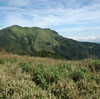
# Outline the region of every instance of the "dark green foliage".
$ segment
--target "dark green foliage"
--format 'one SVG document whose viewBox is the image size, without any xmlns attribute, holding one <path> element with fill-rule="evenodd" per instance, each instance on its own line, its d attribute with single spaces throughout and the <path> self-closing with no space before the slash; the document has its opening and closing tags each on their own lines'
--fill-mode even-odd
<svg viewBox="0 0 100 99">
<path fill-rule="evenodd" d="M 48 29 L 43 29 L 36 27 L 30 28 L 26 27 L 22 27 L 15 25 L 1 30 L 0 31 L 0 48 L 2 48 L 6 51 L 12 53 L 23 55 L 28 55 L 37 56 L 46 57 L 61 58 L 70 59 L 70 60 L 74 59 L 74 60 L 78 59 L 82 59 L 94 56 L 100 58 L 100 44 L 92 43 L 84 43 L 80 42 L 70 39 L 65 38 L 61 36 L 55 31 Z"/>
<path fill-rule="evenodd" d="M 67 87 L 69 83 L 67 81 L 65 82 L 64 80 L 64 83 L 58 83 L 54 85 L 51 89 L 51 93 L 53 93 L 57 98 L 58 99 L 72 99 L 72 96 L 70 94 L 71 92 L 69 88 Z"/>
<path fill-rule="evenodd" d="M 3 64 L 7 61 L 5 59 L 0 59 L 0 64 Z"/>
<path fill-rule="evenodd" d="M 93 70 L 100 71 L 100 60 L 94 60 L 89 63 L 89 67 L 93 72 Z"/>
<path fill-rule="evenodd" d="M 57 58 L 61 58 L 61 57 L 56 55 L 55 53 L 44 51 L 37 51 L 39 52 L 35 51 L 33 51 L 35 52 L 30 54 L 31 56 L 35 56 L 44 57 Z"/>
<path fill-rule="evenodd" d="M 34 77 L 32 79 L 37 85 L 41 86 L 43 88 L 44 87 L 45 88 L 47 85 L 46 79 L 44 78 L 44 72 L 46 72 L 44 71 L 44 67 L 41 65 L 38 66 L 37 68 L 35 68 L 32 70 L 32 76 Z M 42 66 L 42 67 L 41 66 Z M 42 68 L 43 67 L 43 68 Z"/>
<path fill-rule="evenodd" d="M 96 57 L 97 59 L 97 57 L 100 58 L 100 44 L 94 43 L 83 42 L 81 43 L 85 46 L 84 47 L 88 49 L 90 56 L 92 55 Z"/>
<path fill-rule="evenodd" d="M 78 68 L 74 70 L 70 75 L 70 76 L 75 82 L 80 81 L 80 80 L 85 78 L 85 76 L 84 72 L 80 69 L 79 70 Z"/>
<path fill-rule="evenodd" d="M 57 47 L 53 48 L 55 49 L 57 54 L 61 54 L 59 55 L 61 56 L 68 59 L 80 59 L 87 58 L 89 55 L 88 50 L 83 46 L 84 45 L 79 42 L 74 40 L 64 38 L 61 36 L 57 36 L 54 38 L 58 41 L 60 41 L 60 47 L 55 46 Z"/>
<path fill-rule="evenodd" d="M 72 71 L 72 67 L 71 64 L 66 63 L 66 64 L 61 65 L 63 66 L 59 66 L 59 71 L 62 67 L 62 69 L 67 69 L 68 71 Z"/>
<path fill-rule="evenodd" d="M 51 84 L 55 82 L 56 84 L 59 79 L 60 81 L 60 74 L 58 70 L 59 69 L 55 67 L 51 67 L 50 69 L 49 67 L 47 74 L 45 75 L 46 79 L 47 82 Z"/>
<path fill-rule="evenodd" d="M 31 72 L 29 73 L 33 76 L 32 80 L 38 85 L 43 88 L 46 88 L 51 84 L 55 82 L 56 84 L 59 79 L 60 81 L 60 73 L 58 72 L 56 67 L 55 67 L 50 68 L 49 66 L 49 68 L 41 64 L 36 67 L 31 65 L 30 63 L 21 63 L 21 66 L 24 71 L 29 72 Z"/>
<path fill-rule="evenodd" d="M 94 74 L 91 74 L 91 79 L 95 80 L 97 84 L 100 84 L 100 74 L 97 73 L 97 75 L 96 73 L 94 77 Z"/>
<path fill-rule="evenodd" d="M 32 71 L 32 67 L 31 63 L 21 63 L 21 68 L 22 66 L 23 71 L 30 72 Z"/>
</svg>

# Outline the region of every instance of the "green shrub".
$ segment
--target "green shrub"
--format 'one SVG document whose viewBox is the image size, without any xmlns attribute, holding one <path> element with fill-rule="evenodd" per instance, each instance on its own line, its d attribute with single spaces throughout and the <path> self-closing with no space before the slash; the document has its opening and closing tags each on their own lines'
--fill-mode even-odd
<svg viewBox="0 0 100 99">
<path fill-rule="evenodd" d="M 92 71 L 89 70 L 89 68 L 83 67 L 79 67 L 79 69 L 83 72 L 87 74 Z"/>
<path fill-rule="evenodd" d="M 0 59 L 0 64 L 2 64 L 6 63 L 6 60 L 4 59 Z"/>
<path fill-rule="evenodd" d="M 21 66 L 23 71 L 30 73 L 32 76 L 32 80 L 38 85 L 42 87 L 45 87 L 47 85 L 45 83 L 47 82 L 45 81 L 43 73 L 44 71 L 43 72 L 44 66 L 41 64 L 40 63 L 37 67 L 35 66 L 31 63 L 22 63 L 20 64 Z"/>
<path fill-rule="evenodd" d="M 4 83 L 0 82 L 0 99 L 8 99 L 8 97 L 10 97 L 14 95 L 14 93 L 18 92 L 20 90 L 16 87 L 18 86 L 15 86 L 12 82 L 8 82 Z"/>
<path fill-rule="evenodd" d="M 60 79 L 60 75 L 56 68 L 51 67 L 53 68 L 46 67 L 42 67 L 42 70 L 40 66 L 37 66 L 37 67 L 33 69 L 33 76 L 32 74 L 33 78 L 34 79 L 32 79 L 35 83 L 43 88 L 43 87 L 46 88 L 51 84 L 55 82 L 56 84 L 59 79 Z"/>
<path fill-rule="evenodd" d="M 77 66 L 75 67 L 69 64 L 62 64 L 55 66 L 45 66 L 44 64 L 40 64 L 36 66 L 30 62 L 26 63 L 21 63 L 21 68 L 22 66 L 23 71 L 27 72 L 31 75 L 32 79 L 32 80 L 37 86 L 37 87 L 42 89 L 42 90 L 47 92 L 47 96 L 45 97 L 55 97 L 55 99 L 70 99 L 87 98 L 87 99 L 93 96 L 92 95 L 96 96 L 97 95 L 98 97 L 99 91 L 99 83 L 100 81 L 99 72 L 96 71 L 95 76 L 94 73 L 89 69 L 90 67 L 81 66 Z M 31 99 L 32 97 L 32 95 L 30 93 L 25 96 L 26 99 L 28 98 Z M 43 94 L 42 96 L 37 95 L 39 96 L 35 96 L 35 98 L 44 98 Z"/>
<path fill-rule="evenodd" d="M 35 67 L 34 69 L 33 67 L 32 78 L 33 76 L 32 80 L 38 85 L 43 88 L 44 86 L 45 88 L 47 84 L 45 78 L 44 79 L 44 74 L 43 70 L 38 67 Z"/>
<path fill-rule="evenodd" d="M 14 63 L 18 61 L 18 59 L 16 58 L 12 58 L 8 60 L 10 63 Z"/>
<path fill-rule="evenodd" d="M 15 58 L 7 59 L 9 58 L 5 59 L 0 59 L 0 64 L 5 64 L 7 62 L 13 63 L 17 61 L 17 59 Z"/>
<path fill-rule="evenodd" d="M 96 81 L 97 84 L 100 84 L 100 74 L 96 73 L 98 74 L 94 74 L 96 75 L 94 76 L 93 72 L 91 75 L 91 79 L 95 81 Z"/>
<path fill-rule="evenodd" d="M 89 63 L 89 67 L 93 72 L 94 68 L 96 71 L 100 71 L 100 60 L 94 60 L 90 62 Z"/>
<path fill-rule="evenodd" d="M 21 63 L 20 66 L 21 66 L 23 71 L 30 72 L 32 72 L 32 63 Z"/>
<path fill-rule="evenodd" d="M 59 71 L 62 71 L 62 73 L 65 69 L 69 71 L 72 71 L 72 67 L 71 64 L 62 64 L 64 65 L 59 65 L 58 67 Z"/>
<path fill-rule="evenodd" d="M 71 72 L 69 76 L 71 77 L 69 78 L 71 78 L 76 82 L 84 78 L 85 78 L 85 77 L 84 73 L 81 69 L 77 68 L 72 72 Z"/>
<path fill-rule="evenodd" d="M 50 85 L 55 82 L 56 84 L 57 82 L 60 78 L 60 72 L 59 72 L 57 67 L 46 67 L 45 65 L 41 64 L 37 65 L 39 66 L 34 66 L 30 63 L 22 63 L 20 64 L 23 70 L 23 71 L 30 72 L 30 73 L 32 76 L 32 80 L 38 85 L 43 88 L 46 88 Z"/>
<path fill-rule="evenodd" d="M 59 79 L 60 81 L 60 72 L 59 72 L 57 67 L 51 67 L 50 69 L 49 67 L 47 74 L 46 72 L 45 78 L 48 84 L 51 84 L 55 82 L 56 84 Z"/>
<path fill-rule="evenodd" d="M 56 96 L 56 99 L 75 99 L 75 98 L 78 94 L 76 91 L 76 86 L 72 84 L 75 83 L 71 80 L 69 79 L 67 80 L 59 81 L 56 85 L 55 83 L 51 86 L 50 87 L 51 93 L 55 95 L 53 96 Z"/>
</svg>

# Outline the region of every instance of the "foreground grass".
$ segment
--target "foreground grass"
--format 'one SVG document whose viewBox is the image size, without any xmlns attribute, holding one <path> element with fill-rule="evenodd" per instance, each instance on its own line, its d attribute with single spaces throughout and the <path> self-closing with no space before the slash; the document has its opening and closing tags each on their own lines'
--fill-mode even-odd
<svg viewBox="0 0 100 99">
<path fill-rule="evenodd" d="M 61 60 L 46 58 L 35 57 L 21 56 L 9 54 L 6 54 L 0 53 L 0 99 L 99 99 L 100 97 L 100 60 L 96 60 L 88 59 L 80 61 L 69 61 Z"/>
</svg>

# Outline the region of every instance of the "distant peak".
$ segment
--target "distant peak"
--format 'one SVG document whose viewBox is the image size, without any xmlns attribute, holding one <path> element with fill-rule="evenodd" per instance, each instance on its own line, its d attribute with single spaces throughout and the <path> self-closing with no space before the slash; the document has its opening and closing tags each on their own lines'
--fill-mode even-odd
<svg viewBox="0 0 100 99">
<path fill-rule="evenodd" d="M 14 26 L 10 26 L 13 27 L 22 27 L 18 25 L 12 25 Z"/>
<path fill-rule="evenodd" d="M 13 25 L 7 28 L 17 28 L 30 29 L 34 29 L 39 30 L 37 29 L 42 30 L 43 30 L 47 32 L 50 31 L 52 31 L 52 33 L 57 34 L 58 34 L 56 31 L 49 28 L 45 28 L 35 27 L 29 27 L 25 26 L 25 27 L 17 25 Z"/>
<path fill-rule="evenodd" d="M 39 27 L 33 27 L 31 28 L 42 29 Z"/>
<path fill-rule="evenodd" d="M 49 28 L 42 28 L 45 30 L 52 30 Z"/>
<path fill-rule="evenodd" d="M 31 28 L 42 29 L 39 27 L 29 27 L 25 26 L 25 27 L 17 25 L 13 25 L 10 27 L 15 27 L 26 28 Z"/>
<path fill-rule="evenodd" d="M 48 30 L 53 32 L 51 33 L 58 34 L 56 31 L 49 28 L 44 28 L 44 30 Z"/>
</svg>

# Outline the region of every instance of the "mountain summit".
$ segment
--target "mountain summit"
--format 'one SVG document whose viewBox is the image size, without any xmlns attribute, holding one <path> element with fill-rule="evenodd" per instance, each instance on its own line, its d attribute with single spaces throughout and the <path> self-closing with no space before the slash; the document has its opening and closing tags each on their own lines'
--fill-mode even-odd
<svg viewBox="0 0 100 99">
<path fill-rule="evenodd" d="M 13 25 L 13 26 L 5 28 L 5 29 L 0 30 L 0 47 L 4 49 L 5 49 L 5 51 L 18 54 L 25 54 L 41 56 L 58 57 L 68 59 L 83 59 L 89 57 L 95 56 L 100 58 L 100 44 L 84 42 L 79 42 L 71 39 L 65 38 L 61 36 L 55 31 L 48 28 L 43 29 L 38 27 L 22 27 L 17 25 Z"/>
</svg>

